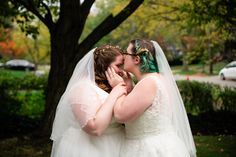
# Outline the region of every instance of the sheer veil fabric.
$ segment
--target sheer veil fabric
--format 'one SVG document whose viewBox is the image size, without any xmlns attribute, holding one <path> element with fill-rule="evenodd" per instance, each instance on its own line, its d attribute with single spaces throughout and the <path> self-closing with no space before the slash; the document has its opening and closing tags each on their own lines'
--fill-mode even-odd
<svg viewBox="0 0 236 157">
<path fill-rule="evenodd" d="M 94 110 L 97 108 L 86 106 L 86 103 L 80 103 L 81 107 L 84 112 L 85 115 L 83 119 L 78 123 L 78 121 L 73 114 L 71 107 L 72 103 L 70 99 L 71 98 L 71 94 L 79 94 L 75 92 L 78 91 L 85 90 L 89 91 L 92 86 L 95 85 L 94 63 L 94 59 L 93 54 L 95 50 L 95 48 L 90 51 L 78 62 L 70 79 L 66 89 L 64 93 L 61 98 L 57 107 L 56 114 L 53 125 L 52 132 L 50 139 L 54 141 L 58 140 L 69 127 L 80 128 L 81 128 L 86 125 L 86 124 L 90 119 L 94 118 L 95 115 Z M 88 84 L 83 84 L 86 82 Z"/>
<path fill-rule="evenodd" d="M 92 107 L 86 105 L 86 103 L 80 103 L 81 107 L 84 112 L 85 116 L 82 120 L 78 122 L 78 121 L 73 114 L 71 107 L 72 104 L 70 99 L 71 97 L 71 93 L 77 93 L 73 91 L 80 90 L 85 90 L 85 86 L 87 91 L 93 91 L 89 89 L 96 85 L 95 83 L 94 64 L 93 52 L 94 54 L 95 49 L 93 49 L 84 56 L 77 64 L 67 86 L 67 87 L 58 104 L 56 114 L 53 125 L 52 132 L 50 139 L 56 141 L 60 139 L 63 135 L 65 131 L 71 127 L 77 128 L 81 129 L 87 122 L 95 116 L 95 111 L 96 107 L 92 106 Z M 191 157 L 196 157 L 196 150 L 187 116 L 182 99 L 176 84 L 169 65 L 165 56 L 162 50 L 156 41 L 152 41 L 155 48 L 158 65 L 160 72 L 165 78 L 167 85 L 168 91 L 171 98 L 173 110 L 173 114 L 172 121 L 174 127 L 178 135 L 182 140 L 185 144 L 187 148 L 190 153 Z M 92 101 L 91 99 L 87 101 Z"/>
<path fill-rule="evenodd" d="M 150 41 L 153 43 L 155 50 L 156 54 L 156 58 L 158 65 L 160 73 L 163 75 L 167 86 L 167 90 L 171 101 L 173 114 L 172 115 L 172 122 L 173 126 L 179 137 L 184 143 L 189 152 L 191 157 L 196 157 L 196 150 L 190 126 L 183 102 L 183 101 L 177 86 L 171 70 L 167 60 L 164 53 L 159 45 L 156 41 Z"/>
</svg>

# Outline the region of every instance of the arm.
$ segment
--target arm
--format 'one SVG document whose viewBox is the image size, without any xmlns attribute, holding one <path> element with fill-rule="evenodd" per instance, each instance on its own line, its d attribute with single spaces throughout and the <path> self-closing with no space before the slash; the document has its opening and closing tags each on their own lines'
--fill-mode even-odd
<svg viewBox="0 0 236 157">
<path fill-rule="evenodd" d="M 112 118 L 113 112 L 113 108 L 116 101 L 122 94 L 125 94 L 126 90 L 124 86 L 120 84 L 113 89 L 103 104 L 93 105 L 90 106 L 97 107 L 93 110 L 96 112 L 94 116 L 96 118 L 91 118 L 86 122 L 84 123 L 86 124 L 82 127 L 85 132 L 91 135 L 98 136 L 100 136 L 105 130 L 109 124 Z M 74 113 L 76 117 L 79 121 L 82 119 L 84 119 L 84 116 L 87 116 L 85 112 L 81 110 L 81 105 L 74 105 L 73 110 Z"/>
<path fill-rule="evenodd" d="M 132 91 L 126 96 L 121 96 L 117 101 L 115 106 L 114 107 L 114 116 L 116 119 L 118 121 L 122 123 L 128 122 L 134 120 L 140 116 L 152 103 L 156 93 L 156 89 L 155 82 L 149 78 L 146 79 L 136 85 Z"/>
</svg>

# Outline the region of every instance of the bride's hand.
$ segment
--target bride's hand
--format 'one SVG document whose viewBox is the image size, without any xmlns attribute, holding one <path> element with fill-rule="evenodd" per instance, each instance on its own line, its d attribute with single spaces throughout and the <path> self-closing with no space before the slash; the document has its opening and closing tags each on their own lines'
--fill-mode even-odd
<svg viewBox="0 0 236 157">
<path fill-rule="evenodd" d="M 113 88 L 120 83 L 124 83 L 124 79 L 119 75 L 117 74 L 113 68 L 108 67 L 108 69 L 105 73 L 108 81 L 111 87 Z"/>
<path fill-rule="evenodd" d="M 127 92 L 130 93 L 133 88 L 133 81 L 131 77 L 130 73 L 129 73 L 125 71 L 123 71 L 123 75 L 122 76 L 125 83 L 127 87 Z"/>
<path fill-rule="evenodd" d="M 111 93 L 115 93 L 117 98 L 118 97 L 119 97 L 123 95 L 127 95 L 127 89 L 125 83 L 120 83 L 114 87 L 111 92 Z"/>
</svg>

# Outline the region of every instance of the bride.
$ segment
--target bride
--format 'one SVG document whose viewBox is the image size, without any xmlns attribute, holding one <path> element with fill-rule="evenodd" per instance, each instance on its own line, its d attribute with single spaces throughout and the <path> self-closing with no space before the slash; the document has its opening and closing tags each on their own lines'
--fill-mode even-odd
<svg viewBox="0 0 236 157">
<path fill-rule="evenodd" d="M 116 101 L 121 95 L 126 94 L 126 88 L 124 85 L 120 84 L 113 88 L 109 84 L 106 78 L 105 73 L 108 67 L 112 67 L 118 75 L 122 75 L 124 71 L 120 68 L 123 64 L 123 57 L 119 48 L 109 45 L 105 45 L 92 50 L 85 56 L 84 56 L 76 66 L 68 84 L 66 90 L 62 96 L 58 105 L 52 131 L 51 138 L 53 142 L 51 157 L 119 157 L 120 148 L 124 135 L 123 126 L 112 119 L 113 115 L 113 108 Z"/>
<path fill-rule="evenodd" d="M 128 95 L 124 95 L 119 98 L 118 99 L 114 108 L 114 115 L 118 122 L 125 123 L 126 137 L 121 149 L 120 157 L 196 157 L 196 151 L 187 116 L 180 94 L 172 74 L 168 63 L 162 50 L 155 41 L 150 41 L 137 39 L 131 41 L 127 49 L 127 53 L 124 53 L 124 70 L 133 74 L 137 78 L 138 82 L 133 89 Z M 106 73 L 109 82 L 114 82 L 114 79 L 120 78 L 111 67 Z"/>
</svg>

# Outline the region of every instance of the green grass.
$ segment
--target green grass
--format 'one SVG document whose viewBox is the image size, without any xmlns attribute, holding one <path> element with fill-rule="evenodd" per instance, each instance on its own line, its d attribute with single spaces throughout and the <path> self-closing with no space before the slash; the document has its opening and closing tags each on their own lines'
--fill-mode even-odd
<svg viewBox="0 0 236 157">
<path fill-rule="evenodd" d="M 197 150 L 197 156 L 200 157 L 234 157 L 236 153 L 236 136 L 232 136 L 228 135 L 230 136 L 195 136 L 194 139 L 196 144 Z"/>
<path fill-rule="evenodd" d="M 8 76 L 18 78 L 22 78 L 27 75 L 33 72 L 22 71 L 12 70 L 0 69 L 0 78 L 2 76 L 7 77 Z"/>
<path fill-rule="evenodd" d="M 202 64 L 195 64 L 193 65 L 188 65 L 188 70 L 183 70 L 183 67 L 181 66 L 172 66 L 171 68 L 174 74 L 187 75 L 196 75 L 194 74 L 203 75 L 209 75 L 209 67 L 208 65 L 204 65 L 204 68 Z M 213 75 L 218 75 L 219 71 L 228 63 L 222 62 L 220 62 L 213 65 Z"/>
<path fill-rule="evenodd" d="M 11 157 L 15 156 L 20 157 L 49 157 L 50 155 L 51 148 L 51 144 L 48 139 L 47 142 L 41 140 L 32 139 L 32 140 L 27 137 L 25 137 L 22 139 L 16 138 L 13 138 L 7 139 L 0 141 L 0 157 Z M 194 138 L 197 148 L 197 156 L 200 157 L 234 157 L 236 153 L 236 136 L 232 136 L 228 135 L 229 136 L 195 136 Z"/>
</svg>

